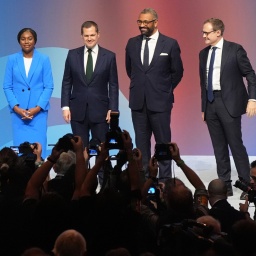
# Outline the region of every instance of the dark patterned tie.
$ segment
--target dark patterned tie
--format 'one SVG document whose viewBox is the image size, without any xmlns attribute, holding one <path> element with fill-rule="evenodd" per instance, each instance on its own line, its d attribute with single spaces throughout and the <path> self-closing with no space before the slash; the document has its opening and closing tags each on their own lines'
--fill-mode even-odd
<svg viewBox="0 0 256 256">
<path fill-rule="evenodd" d="M 146 41 L 144 50 L 143 65 L 146 69 L 149 65 L 149 52 L 148 41 L 152 38 L 146 38 Z"/>
<path fill-rule="evenodd" d="M 208 75 L 208 86 L 207 91 L 208 101 L 211 102 L 214 100 L 213 89 L 212 83 L 213 73 L 213 66 L 215 58 L 215 52 L 217 48 L 218 47 L 212 47 L 212 51 L 210 61 Z"/>
<path fill-rule="evenodd" d="M 91 55 L 92 50 L 90 49 L 86 50 L 88 51 L 88 56 L 86 68 L 86 77 L 89 82 L 91 78 L 93 73 L 93 64 L 92 53 Z"/>
</svg>

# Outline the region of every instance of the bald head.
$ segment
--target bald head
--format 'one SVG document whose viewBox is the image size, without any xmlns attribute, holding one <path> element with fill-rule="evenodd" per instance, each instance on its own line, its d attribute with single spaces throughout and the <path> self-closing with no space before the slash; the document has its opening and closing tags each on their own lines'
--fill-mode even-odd
<svg viewBox="0 0 256 256">
<path fill-rule="evenodd" d="M 216 234 L 222 233 L 221 232 L 221 226 L 220 222 L 211 216 L 209 215 L 205 216 L 202 216 L 197 219 L 197 222 L 204 224 L 213 228 L 213 232 Z"/>
<path fill-rule="evenodd" d="M 208 186 L 208 191 L 209 197 L 218 197 L 219 199 L 223 199 L 227 198 L 227 187 L 225 182 L 220 179 L 215 179 L 211 181 Z"/>
<path fill-rule="evenodd" d="M 70 229 L 65 231 L 59 235 L 55 242 L 54 248 L 53 251 L 55 255 L 60 256 L 84 256 L 86 253 L 86 242 L 84 238 L 80 233 L 75 230 Z"/>
</svg>

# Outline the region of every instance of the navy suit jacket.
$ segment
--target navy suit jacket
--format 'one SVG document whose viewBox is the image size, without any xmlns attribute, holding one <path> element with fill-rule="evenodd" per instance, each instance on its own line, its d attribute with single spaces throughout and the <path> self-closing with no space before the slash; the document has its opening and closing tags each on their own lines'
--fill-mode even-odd
<svg viewBox="0 0 256 256">
<path fill-rule="evenodd" d="M 115 54 L 112 52 L 99 46 L 99 50 L 95 67 L 91 80 L 88 82 L 86 78 L 84 67 L 84 52 L 85 46 L 79 48 L 70 50 L 68 53 L 65 65 L 65 68 L 62 85 L 61 102 L 61 107 L 68 106 L 70 107 L 71 115 L 71 119 L 75 121 L 80 121 L 84 120 L 86 111 L 90 116 L 90 120 L 96 123 L 105 121 L 108 110 L 118 110 L 118 95 L 119 91 L 117 70 Z"/>
<path fill-rule="evenodd" d="M 225 105 L 228 111 L 231 116 L 236 117 L 240 116 L 246 112 L 246 108 L 248 101 L 248 93 L 249 95 L 249 99 L 256 99 L 256 78 L 255 73 L 251 65 L 246 52 L 241 45 L 231 42 L 224 40 L 223 47 L 221 65 L 220 82 L 222 98 Z M 206 85 L 207 77 L 206 69 L 208 54 L 210 47 L 209 45 L 200 52 L 199 57 L 200 65 L 199 63 L 200 75 L 202 112 L 205 112 L 206 109 L 207 97 Z M 247 80 L 248 86 L 248 92 L 247 92 L 243 79 L 244 76 Z"/>
<path fill-rule="evenodd" d="M 153 58 L 148 68 L 145 70 L 141 61 L 141 48 L 143 37 L 140 35 L 130 39 L 129 40 L 126 47 L 126 70 L 130 80 L 130 86 L 129 107 L 133 110 L 141 110 L 146 99 L 147 108 L 152 111 L 159 112 L 170 111 L 174 100 L 173 91 L 180 81 L 183 75 L 183 66 L 180 54 L 180 49 L 176 40 L 163 35 L 159 32 L 159 36 L 154 53 Z"/>
</svg>

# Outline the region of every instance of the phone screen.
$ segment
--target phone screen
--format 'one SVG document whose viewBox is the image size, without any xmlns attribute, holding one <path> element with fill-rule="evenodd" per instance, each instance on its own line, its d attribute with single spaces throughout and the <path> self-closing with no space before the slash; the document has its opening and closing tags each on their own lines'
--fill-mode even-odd
<svg viewBox="0 0 256 256">
<path fill-rule="evenodd" d="M 154 187 L 150 187 L 148 191 L 148 194 L 155 194 L 155 188 Z"/>
</svg>

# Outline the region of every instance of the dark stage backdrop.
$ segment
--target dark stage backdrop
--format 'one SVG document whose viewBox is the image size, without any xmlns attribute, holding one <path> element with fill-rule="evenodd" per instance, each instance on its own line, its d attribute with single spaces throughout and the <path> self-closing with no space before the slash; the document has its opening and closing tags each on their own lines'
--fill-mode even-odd
<svg viewBox="0 0 256 256">
<path fill-rule="evenodd" d="M 184 67 L 184 77 L 175 91 L 175 103 L 173 108 L 171 125 L 172 129 L 172 140 L 178 143 L 183 155 L 214 155 L 206 126 L 202 121 L 201 116 L 198 63 L 198 55 L 200 50 L 205 47 L 201 33 L 203 20 L 212 17 L 217 17 L 223 20 L 226 26 L 224 38 L 242 44 L 247 51 L 253 67 L 256 68 L 256 17 L 255 13 L 256 7 L 256 0 L 215 0 L 213 5 L 212 1 L 206 0 L 148 0 L 147 2 L 135 0 L 32 0 L 0 0 L 1 31 L 0 36 L 0 84 L 2 85 L 7 56 L 20 50 L 16 37 L 19 30 L 25 27 L 31 27 L 37 31 L 38 35 L 37 49 L 51 57 L 55 87 L 51 101 L 51 108 L 49 112 L 48 131 L 48 143 L 55 143 L 59 137 L 70 131 L 70 126 L 63 121 L 60 106 L 61 83 L 64 69 L 64 64 L 68 49 L 75 48 L 82 45 L 82 40 L 80 34 L 80 26 L 86 20 L 93 20 L 97 22 L 100 28 L 101 36 L 99 44 L 115 52 L 117 56 L 120 88 L 120 127 L 129 131 L 134 136 L 130 112 L 128 106 L 129 80 L 126 75 L 124 61 L 126 43 L 129 38 L 137 35 L 139 31 L 136 22 L 139 12 L 146 7 L 153 7 L 159 14 L 159 31 L 178 40 L 181 48 Z M 2 88 L 0 94 L 0 148 L 12 145 L 11 123 L 7 104 Z M 256 118 L 249 119 L 244 115 L 243 120 L 243 139 L 250 156 L 256 156 L 255 138 L 256 128 Z"/>
</svg>

